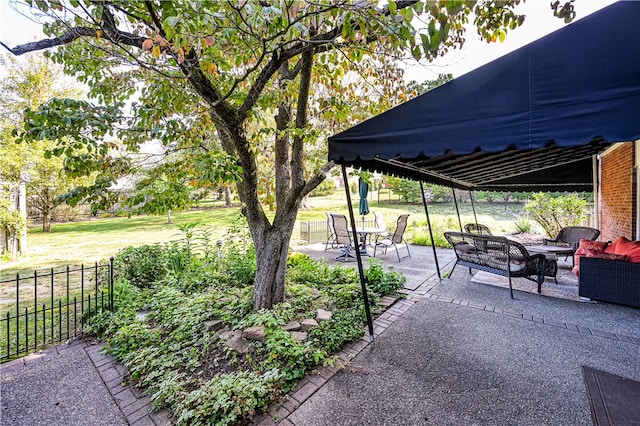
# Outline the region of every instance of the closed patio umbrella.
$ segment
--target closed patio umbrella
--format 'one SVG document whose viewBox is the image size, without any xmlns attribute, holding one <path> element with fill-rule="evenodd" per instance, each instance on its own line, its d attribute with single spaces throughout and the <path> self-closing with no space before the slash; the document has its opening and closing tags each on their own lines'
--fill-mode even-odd
<svg viewBox="0 0 640 426">
<path fill-rule="evenodd" d="M 360 177 L 359 180 L 359 193 L 360 197 L 359 204 L 359 212 L 362 217 L 364 226 L 364 216 L 369 213 L 369 208 L 367 198 L 369 185 Z"/>
</svg>

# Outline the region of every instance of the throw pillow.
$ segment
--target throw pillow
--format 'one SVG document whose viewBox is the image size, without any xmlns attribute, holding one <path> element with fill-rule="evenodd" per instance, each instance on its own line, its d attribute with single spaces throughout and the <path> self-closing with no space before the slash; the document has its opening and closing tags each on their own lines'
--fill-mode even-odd
<svg viewBox="0 0 640 426">
<path fill-rule="evenodd" d="M 586 253 L 587 250 L 592 251 L 597 251 L 604 252 L 607 246 L 608 242 L 602 242 L 591 240 L 581 239 L 578 248 L 575 253 L 578 254 Z"/>
<path fill-rule="evenodd" d="M 581 239 L 579 245 L 578 249 L 574 252 L 574 266 L 572 270 L 575 275 L 579 277 L 579 269 L 580 257 L 585 256 L 589 253 L 604 253 L 608 243 L 585 239 Z"/>
<path fill-rule="evenodd" d="M 630 262 L 640 263 L 640 241 L 632 241 L 622 236 L 616 239 L 610 246 L 614 246 L 609 250 L 605 250 L 606 253 L 613 252 L 614 254 L 627 255 Z"/>
<path fill-rule="evenodd" d="M 619 254 L 620 244 L 625 241 L 629 241 L 629 240 L 622 236 L 621 236 L 617 238 L 610 244 L 604 249 L 605 253 L 615 254 Z"/>
</svg>

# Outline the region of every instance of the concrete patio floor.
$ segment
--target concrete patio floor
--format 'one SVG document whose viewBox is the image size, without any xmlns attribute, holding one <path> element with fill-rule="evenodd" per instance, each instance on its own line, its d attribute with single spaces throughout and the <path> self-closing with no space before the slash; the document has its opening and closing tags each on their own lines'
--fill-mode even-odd
<svg viewBox="0 0 640 426">
<path fill-rule="evenodd" d="M 640 382 L 640 310 L 603 303 L 570 300 L 548 295 L 555 283 L 545 282 L 541 295 L 529 290 L 515 292 L 515 298 L 510 300 L 507 288 L 471 282 L 467 268 L 458 267 L 449 278 L 438 281 L 430 249 L 412 247 L 412 260 L 398 263 L 395 254 L 384 256 L 384 264 L 405 272 L 416 269 L 407 282 L 422 281 L 414 290 L 406 290 L 407 299 L 399 302 L 375 321 L 376 341 L 369 346 L 367 336 L 348 347 L 340 354 L 345 366 L 321 380 L 309 375 L 285 401 L 272 407 L 271 414 L 256 420 L 255 424 L 310 425 L 580 425 L 592 424 L 589 402 L 581 367 L 588 366 Z M 320 254 L 314 246 L 298 249 L 315 257 L 330 257 L 322 246 Z M 450 258 L 440 262 L 441 269 L 451 269 Z M 326 376 L 326 372 L 320 369 L 319 377 Z M 568 270 L 571 265 L 565 264 L 560 267 Z M 448 258 L 444 250 L 441 259 Z"/>
</svg>

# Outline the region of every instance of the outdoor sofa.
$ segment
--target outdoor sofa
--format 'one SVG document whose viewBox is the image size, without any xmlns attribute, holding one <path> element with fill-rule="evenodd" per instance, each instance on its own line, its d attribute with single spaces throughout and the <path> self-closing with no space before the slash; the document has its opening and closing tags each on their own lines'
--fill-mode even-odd
<svg viewBox="0 0 640 426">
<path fill-rule="evenodd" d="M 541 287 L 546 275 L 554 276 L 557 269 L 557 264 L 555 260 L 546 260 L 544 254 L 530 254 L 522 244 L 504 237 L 447 231 L 443 234 L 452 247 L 456 255 L 456 262 L 451 272 L 459 264 L 467 267 L 475 269 L 508 277 L 511 298 L 513 298 L 512 277 L 523 277 L 538 283 L 538 293 L 541 293 Z"/>
<path fill-rule="evenodd" d="M 592 241 L 581 241 L 582 250 L 578 248 L 574 261 L 579 266 L 573 270 L 579 275 L 579 296 L 584 298 L 640 308 L 640 241 L 631 241 L 623 237 L 618 237 L 611 245 L 605 242 L 596 244 Z"/>
</svg>

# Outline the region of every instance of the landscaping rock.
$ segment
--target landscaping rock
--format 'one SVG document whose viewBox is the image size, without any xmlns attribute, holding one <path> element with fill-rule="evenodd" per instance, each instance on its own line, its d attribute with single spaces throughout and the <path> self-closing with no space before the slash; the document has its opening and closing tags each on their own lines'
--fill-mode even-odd
<svg viewBox="0 0 640 426">
<path fill-rule="evenodd" d="M 317 311 L 317 315 L 316 319 L 318 323 L 323 321 L 330 320 L 332 317 L 332 313 L 333 312 L 322 309 L 318 309 Z"/>
<path fill-rule="evenodd" d="M 265 340 L 265 326 L 255 326 L 245 329 L 242 333 L 242 337 L 248 340 L 264 342 Z"/>
<path fill-rule="evenodd" d="M 303 342 L 307 341 L 308 337 L 308 333 L 304 332 L 296 331 L 292 331 L 291 334 L 294 339 L 299 342 Z"/>
<path fill-rule="evenodd" d="M 223 329 L 219 330 L 213 335 L 213 339 L 219 339 L 225 341 L 230 339 L 234 335 L 234 331 L 233 331 L 227 326 L 226 325 Z"/>
<path fill-rule="evenodd" d="M 296 321 L 293 321 L 282 327 L 283 330 L 291 332 L 292 331 L 298 331 L 301 329 L 301 325 L 300 322 Z"/>
<path fill-rule="evenodd" d="M 312 319 L 304 319 L 302 323 L 300 329 L 304 332 L 308 332 L 311 328 L 316 327 L 318 326 L 318 322 L 316 320 Z"/>
<path fill-rule="evenodd" d="M 236 331 L 230 339 L 226 341 L 226 346 L 231 349 L 240 354 L 245 354 L 253 351 L 254 349 L 252 345 L 246 340 L 242 338 L 242 331 Z"/>
<path fill-rule="evenodd" d="M 218 319 L 213 319 L 215 320 L 209 320 L 204 323 L 206 332 L 207 331 L 212 331 L 216 332 L 224 328 L 224 323 L 223 321 Z"/>
</svg>

